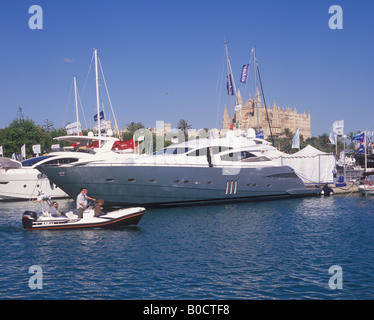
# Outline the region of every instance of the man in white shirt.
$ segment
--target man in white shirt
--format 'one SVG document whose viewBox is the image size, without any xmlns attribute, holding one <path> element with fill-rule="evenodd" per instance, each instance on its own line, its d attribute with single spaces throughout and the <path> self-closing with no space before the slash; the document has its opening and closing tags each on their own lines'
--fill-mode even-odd
<svg viewBox="0 0 374 320">
<path fill-rule="evenodd" d="M 89 199 L 95 201 L 97 200 L 87 196 L 87 194 L 88 190 L 85 188 L 81 188 L 81 190 L 78 196 L 77 197 L 76 204 L 78 212 L 78 219 L 82 219 L 83 217 L 83 212 L 87 207 L 87 199 Z"/>
</svg>

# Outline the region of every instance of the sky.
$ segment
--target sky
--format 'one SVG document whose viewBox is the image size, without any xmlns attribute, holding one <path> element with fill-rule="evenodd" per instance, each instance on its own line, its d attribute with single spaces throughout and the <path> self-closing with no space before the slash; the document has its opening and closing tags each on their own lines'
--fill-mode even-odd
<svg viewBox="0 0 374 320">
<path fill-rule="evenodd" d="M 0 128 L 4 128 L 17 117 L 18 107 L 22 108 L 23 116 L 42 126 L 48 119 L 57 129 L 76 119 L 72 83 L 75 75 L 82 105 L 79 118 L 83 125 L 93 126 L 93 117 L 96 113 L 95 73 L 92 63 L 93 49 L 97 48 L 116 119 L 120 129 L 131 122 L 141 122 L 147 127 L 156 127 L 156 121 L 171 123 L 174 129 L 180 119 L 185 119 L 194 128 L 221 128 L 224 107 L 229 104 L 226 88 L 225 57 L 224 44 L 226 39 L 235 82 L 246 101 L 251 93 L 239 82 L 242 65 L 249 62 L 251 49 L 255 46 L 265 98 L 268 105 L 296 108 L 298 112 L 310 111 L 312 135 L 317 136 L 328 132 L 334 121 L 345 120 L 345 133 L 374 129 L 374 18 L 374 0 L 265 0 L 261 1 L 243 0 L 132 0 L 34 0 L 0 0 L 0 105 L 1 111 Z M 333 4 L 342 7 L 343 29 L 331 29 L 328 22 L 333 15 L 328 10 Z M 42 9 L 42 29 L 31 29 L 28 24 L 35 12 L 28 13 L 31 5 L 39 5 Z M 102 79 L 100 89 L 106 114 L 111 121 L 113 118 Z"/>
</svg>

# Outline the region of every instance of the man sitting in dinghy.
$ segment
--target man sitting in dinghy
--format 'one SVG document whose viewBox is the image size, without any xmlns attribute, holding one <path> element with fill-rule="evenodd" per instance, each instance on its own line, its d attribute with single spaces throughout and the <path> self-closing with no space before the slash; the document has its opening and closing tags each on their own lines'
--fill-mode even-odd
<svg viewBox="0 0 374 320">
<path fill-rule="evenodd" d="M 102 206 L 104 202 L 104 200 L 100 199 L 96 201 L 95 200 L 94 211 L 94 216 L 97 217 L 98 217 L 105 214 L 102 210 L 103 210 L 103 207 Z"/>
<path fill-rule="evenodd" d="M 50 208 L 50 213 L 52 217 L 60 217 L 65 216 L 64 214 L 59 212 L 58 210 L 58 206 L 59 206 L 57 202 L 55 201 L 53 201 L 52 206 Z"/>
</svg>

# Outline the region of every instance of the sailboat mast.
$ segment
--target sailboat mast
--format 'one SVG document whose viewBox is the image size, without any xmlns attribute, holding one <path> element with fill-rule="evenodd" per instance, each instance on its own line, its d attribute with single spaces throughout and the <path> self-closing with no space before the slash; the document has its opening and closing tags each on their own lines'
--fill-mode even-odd
<svg viewBox="0 0 374 320">
<path fill-rule="evenodd" d="M 99 91 L 98 72 L 98 62 L 97 49 L 94 49 L 95 63 L 95 69 L 96 87 L 96 94 L 97 110 L 98 128 L 98 136 L 101 137 L 100 116 L 100 106 Z M 100 139 L 99 142 L 99 147 L 101 146 L 100 143 Z"/>
<path fill-rule="evenodd" d="M 78 116 L 78 107 L 77 90 L 76 78 L 75 75 L 73 79 L 74 83 L 75 99 L 76 116 L 76 121 L 77 131 L 77 135 L 79 135 L 78 126 L 79 121 Z"/>
</svg>

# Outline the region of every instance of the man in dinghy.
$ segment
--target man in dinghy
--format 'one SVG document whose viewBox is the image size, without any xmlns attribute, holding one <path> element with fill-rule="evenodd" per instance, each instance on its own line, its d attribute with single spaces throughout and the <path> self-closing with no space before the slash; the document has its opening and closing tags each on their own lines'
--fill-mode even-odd
<svg viewBox="0 0 374 320">
<path fill-rule="evenodd" d="M 59 212 L 58 210 L 58 206 L 59 206 L 57 202 L 55 201 L 53 201 L 52 206 L 50 208 L 50 213 L 52 217 L 60 217 L 65 216 L 64 214 Z"/>
<path fill-rule="evenodd" d="M 94 216 L 97 217 L 102 216 L 100 215 L 105 215 L 105 213 L 103 211 L 103 207 L 102 207 L 104 203 L 104 200 L 102 199 L 98 199 L 100 200 L 95 201 L 94 210 Z"/>
<path fill-rule="evenodd" d="M 96 201 L 97 200 L 87 196 L 88 190 L 85 188 L 81 188 L 81 190 L 78 196 L 77 197 L 76 203 L 78 212 L 78 219 L 82 219 L 83 217 L 83 212 L 87 207 L 87 199 L 94 201 Z"/>
</svg>

